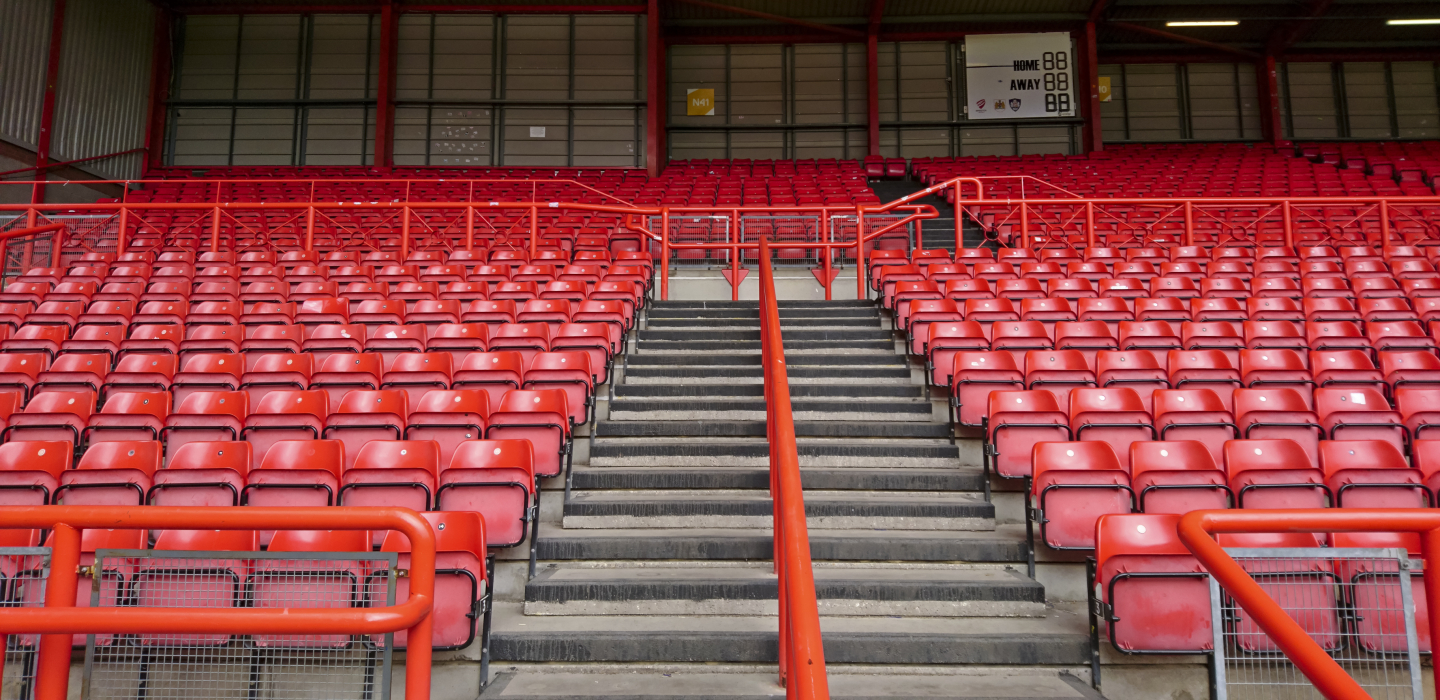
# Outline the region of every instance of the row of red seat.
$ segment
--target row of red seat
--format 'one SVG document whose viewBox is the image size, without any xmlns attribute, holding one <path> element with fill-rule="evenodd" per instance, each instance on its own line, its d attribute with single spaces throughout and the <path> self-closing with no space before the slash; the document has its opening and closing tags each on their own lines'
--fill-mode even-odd
<svg viewBox="0 0 1440 700">
<path fill-rule="evenodd" d="M 589 387 L 574 369 L 541 367 L 527 371 L 521 389 L 512 389 L 514 379 L 498 371 L 451 389 L 439 381 L 422 385 L 391 384 L 382 390 L 359 384 L 337 396 L 334 384 L 296 390 L 295 377 L 280 372 L 261 377 L 280 381 L 252 384 L 247 390 L 205 390 L 189 392 L 177 401 L 165 391 L 131 390 L 110 395 L 96 412 L 96 394 L 88 390 L 50 390 L 37 394 L 20 409 L 14 394 L 3 394 L 3 440 L 65 440 L 82 451 L 101 441 L 147 439 L 162 441 L 168 454 L 187 442 L 210 440 L 246 440 L 263 447 L 279 440 L 338 436 L 348 446 L 351 458 L 368 440 L 413 438 L 437 441 L 447 459 L 461 443 L 487 436 L 530 440 L 535 446 L 536 472 L 547 477 L 558 476 L 567 462 L 573 426 L 587 419 Z M 584 387 L 576 397 L 567 388 L 571 383 Z M 261 397 L 252 405 L 251 390 Z"/>
<path fill-rule="evenodd" d="M 1435 357 L 1438 342 L 1413 322 L 1373 322 L 1364 334 L 1353 322 L 1296 323 L 1287 321 L 1207 322 L 1183 322 L 1177 326 L 1165 321 L 1123 322 L 1119 340 L 1104 321 L 1057 322 L 1051 331 L 1040 321 L 1011 321 L 993 323 L 990 334 L 976 321 L 932 321 L 926 343 L 910 350 L 926 359 L 926 370 L 932 386 L 950 386 L 957 372 L 964 370 L 957 354 L 968 351 L 1005 351 L 1014 358 L 1014 366 L 1028 369 L 1046 361 L 1075 366 L 1093 372 L 1118 363 L 1152 366 L 1168 353 L 1170 371 L 1194 363 L 1210 363 L 1232 371 L 1242 359 L 1258 366 L 1262 357 L 1273 356 L 1274 361 L 1308 368 L 1310 359 L 1322 363 L 1337 363 L 1335 351 L 1354 351 L 1361 360 L 1372 363 L 1376 355 L 1391 368 L 1403 362 L 1417 365 Z M 1156 358 L 1144 360 L 1124 353 L 1135 350 L 1155 352 Z M 1414 351 L 1431 358 L 1410 358 Z M 1405 354 L 1387 361 L 1386 355 Z"/>
<path fill-rule="evenodd" d="M 470 299 L 420 300 L 324 297 L 307 298 L 301 303 L 249 298 L 237 301 L 200 301 L 192 305 L 184 300 L 156 300 L 140 302 L 114 299 L 89 302 L 88 306 L 82 301 L 45 301 L 34 307 L 28 302 L 0 301 L 0 337 L 48 337 L 60 341 L 103 330 L 110 338 L 133 337 L 138 328 L 149 325 L 183 326 L 186 339 L 200 326 L 240 326 L 248 329 L 263 324 L 299 324 L 310 333 L 321 332 L 315 325 L 412 325 L 424 327 L 431 334 L 472 332 L 464 329 L 445 329 L 440 326 L 475 323 L 502 324 L 542 322 L 553 327 L 566 324 L 613 324 L 612 339 L 618 345 L 618 335 L 634 323 L 634 299 L 621 291 L 620 298 L 572 301 L 562 298 L 529 299 L 520 302 L 506 296 L 498 300 Z M 233 336 L 239 329 L 209 329 Z"/>
</svg>

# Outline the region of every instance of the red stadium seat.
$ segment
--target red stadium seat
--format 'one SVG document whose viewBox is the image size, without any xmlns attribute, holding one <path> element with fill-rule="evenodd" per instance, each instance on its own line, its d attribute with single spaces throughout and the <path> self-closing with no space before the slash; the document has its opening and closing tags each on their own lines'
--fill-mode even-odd
<svg viewBox="0 0 1440 700">
<path fill-rule="evenodd" d="M 1030 494 L 1035 503 L 1034 518 L 1040 526 L 1040 539 L 1053 549 L 1091 549 L 1095 548 L 1096 522 L 1101 515 L 1132 512 L 1135 501 L 1128 474 L 1119 462 L 1109 445 L 1098 442 L 1048 442 L 1035 445 L 1033 452 L 1034 475 Z"/>
<path fill-rule="evenodd" d="M 1100 609 L 1104 612 L 1100 626 L 1115 648 L 1127 653 L 1205 653 L 1213 650 L 1214 634 L 1212 626 L 1210 583 L 1205 569 L 1179 539 L 1176 531 L 1179 515 L 1146 513 L 1103 515 L 1097 522 L 1094 588 L 1099 594 Z"/>
<path fill-rule="evenodd" d="M 1184 514 L 1193 510 L 1230 508 L 1233 498 L 1227 484 L 1224 472 L 1219 469 L 1211 451 L 1202 443 L 1195 441 L 1158 441 L 1154 442 L 1135 442 L 1129 446 L 1131 483 L 1136 494 L 1138 511 L 1148 513 Z"/>
</svg>

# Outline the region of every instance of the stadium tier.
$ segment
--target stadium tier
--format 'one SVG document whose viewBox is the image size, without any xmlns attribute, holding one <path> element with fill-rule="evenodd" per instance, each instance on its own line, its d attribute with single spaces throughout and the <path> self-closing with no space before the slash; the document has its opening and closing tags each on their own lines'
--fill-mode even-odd
<svg viewBox="0 0 1440 700">
<path fill-rule="evenodd" d="M 649 0 L 645 4 L 297 3 L 290 0 L 0 0 L 0 597 L 0 700 L 388 700 L 1155 700 L 1434 698 L 1431 655 L 1440 622 L 1440 384 L 1440 67 L 1434 2 L 1349 0 L 778 3 L 774 0 Z"/>
</svg>

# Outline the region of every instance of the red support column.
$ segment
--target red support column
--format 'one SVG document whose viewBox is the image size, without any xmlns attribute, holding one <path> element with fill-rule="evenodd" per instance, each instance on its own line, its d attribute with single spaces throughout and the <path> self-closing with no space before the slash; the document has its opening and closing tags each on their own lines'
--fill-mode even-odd
<svg viewBox="0 0 1440 700">
<path fill-rule="evenodd" d="M 149 170 L 163 166 L 167 112 L 166 105 L 172 68 L 171 59 L 171 11 L 159 7 L 156 14 L 152 60 L 145 146 L 146 152 L 142 175 Z"/>
<path fill-rule="evenodd" d="M 659 0 L 648 0 L 646 20 L 646 86 L 646 165 L 649 176 L 654 177 L 659 175 L 666 161 L 663 147 L 666 105 L 663 92 L 665 51 L 660 31 Z"/>
<path fill-rule="evenodd" d="M 1098 57 L 1094 22 L 1090 21 L 1086 23 L 1077 52 L 1077 62 L 1080 70 L 1077 78 L 1084 90 L 1079 96 L 1081 111 L 1084 122 L 1082 128 L 1082 145 L 1085 153 L 1103 151 L 1102 122 L 1100 112 Z"/>
<path fill-rule="evenodd" d="M 35 172 L 35 180 L 47 180 L 48 171 L 42 168 L 49 164 L 55 108 L 56 90 L 61 59 L 63 31 L 66 6 L 66 0 L 53 0 L 52 19 L 41 118 L 37 139 L 36 156 L 36 167 L 41 169 Z M 44 203 L 46 184 L 37 184 L 32 189 L 31 203 Z"/>
<path fill-rule="evenodd" d="M 874 33 L 870 33 L 866 39 L 866 79 L 867 89 L 866 94 L 868 147 L 867 154 L 873 156 L 880 156 L 880 124 L 878 100 L 878 36 Z"/>
<path fill-rule="evenodd" d="M 1277 70 L 1275 56 L 1267 54 L 1256 62 L 1257 78 L 1257 93 L 1259 102 L 1262 138 L 1270 143 L 1277 143 L 1283 140 L 1283 128 L 1280 115 L 1280 102 Z"/>
<path fill-rule="evenodd" d="M 387 2 L 381 6 L 377 86 L 377 101 L 375 125 L 374 157 L 373 162 L 375 168 L 388 171 L 393 164 L 394 103 L 399 14 L 394 2 Z"/>
</svg>

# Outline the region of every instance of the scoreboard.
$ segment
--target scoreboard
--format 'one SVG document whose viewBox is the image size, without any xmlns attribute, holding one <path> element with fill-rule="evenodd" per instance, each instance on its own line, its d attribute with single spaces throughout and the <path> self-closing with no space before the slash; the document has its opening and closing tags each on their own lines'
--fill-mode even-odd
<svg viewBox="0 0 1440 700">
<path fill-rule="evenodd" d="M 1076 106 L 1073 51 L 1070 35 L 1063 32 L 1045 33 L 969 35 L 965 40 L 967 98 L 967 113 L 970 119 L 1073 117 L 1076 113 Z"/>
</svg>

